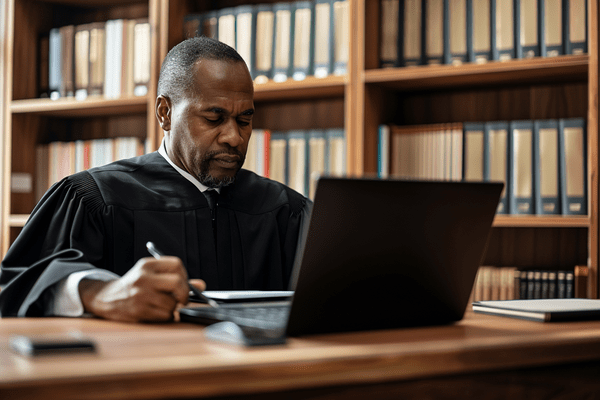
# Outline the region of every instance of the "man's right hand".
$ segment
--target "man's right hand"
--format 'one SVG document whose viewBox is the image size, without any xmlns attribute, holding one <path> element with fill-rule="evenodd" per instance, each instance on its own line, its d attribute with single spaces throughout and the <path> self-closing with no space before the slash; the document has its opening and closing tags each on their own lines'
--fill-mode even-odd
<svg viewBox="0 0 600 400">
<path fill-rule="evenodd" d="M 173 319 L 175 311 L 178 305 L 185 305 L 188 301 L 189 288 L 186 271 L 180 259 L 176 257 L 164 256 L 159 259 L 151 258 L 142 258 L 123 276 L 116 280 L 105 282 L 85 279 L 80 282 L 79 291 L 83 306 L 85 311 L 106 319 L 131 322 L 146 321 L 169 321 Z M 206 289 L 203 280 L 192 280 L 191 283 L 201 290 Z"/>
</svg>

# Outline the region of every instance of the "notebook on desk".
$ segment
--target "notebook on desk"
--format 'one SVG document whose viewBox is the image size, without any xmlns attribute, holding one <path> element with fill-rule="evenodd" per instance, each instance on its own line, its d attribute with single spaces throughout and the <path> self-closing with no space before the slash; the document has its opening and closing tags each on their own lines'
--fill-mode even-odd
<svg viewBox="0 0 600 400">
<path fill-rule="evenodd" d="M 290 289 L 295 291 L 291 301 L 258 304 L 263 314 L 266 308 L 278 309 L 281 314 L 268 328 L 287 336 L 448 324 L 462 319 L 485 247 L 502 189 L 503 183 L 390 180 L 324 177 L 318 181 L 310 222 L 298 251 Z M 243 316 L 258 305 L 245 303 L 237 305 L 224 304 L 217 308 L 205 307 L 188 307 L 180 310 L 181 321 L 209 324 L 221 320 L 232 321 L 241 326 L 252 326 L 253 319 Z M 235 315 L 228 315 L 230 307 Z"/>
</svg>

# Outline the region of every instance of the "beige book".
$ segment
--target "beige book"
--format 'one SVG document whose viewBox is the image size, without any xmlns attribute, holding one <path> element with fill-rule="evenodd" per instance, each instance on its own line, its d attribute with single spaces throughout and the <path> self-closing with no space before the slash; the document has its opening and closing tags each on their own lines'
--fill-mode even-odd
<svg viewBox="0 0 600 400">
<path fill-rule="evenodd" d="M 559 199 L 559 180 L 558 167 L 559 163 L 558 150 L 558 127 L 552 128 L 541 128 L 539 131 L 539 170 L 535 172 L 539 173 L 540 189 L 540 193 L 542 200 L 541 206 L 544 213 L 556 213 L 560 210 L 556 209 L 557 203 L 553 202 L 544 202 L 545 198 Z"/>
<path fill-rule="evenodd" d="M 105 23 L 93 23 L 90 28 L 90 39 L 89 62 L 89 84 L 88 95 L 100 95 L 103 91 L 105 75 L 105 45 L 106 41 L 105 28 Z"/>
<path fill-rule="evenodd" d="M 309 197 L 314 200 L 317 180 L 326 170 L 325 159 L 326 161 L 326 140 L 324 136 L 311 136 L 308 143 L 309 149 L 309 167 L 308 171 L 309 181 Z"/>
<path fill-rule="evenodd" d="M 562 53 L 557 48 L 561 47 L 563 41 L 562 36 L 563 29 L 562 24 L 562 0 L 544 0 L 544 23 L 545 43 L 547 50 L 545 56 L 552 57 L 560 55 Z"/>
<path fill-rule="evenodd" d="M 512 185 L 516 202 L 517 209 L 512 211 L 521 214 L 527 214 L 532 212 L 531 206 L 532 190 L 533 187 L 532 182 L 533 177 L 532 172 L 532 129 L 526 128 L 517 128 L 512 131 L 513 137 L 513 163 L 512 167 L 514 171 L 513 177 L 514 181 Z"/>
<path fill-rule="evenodd" d="M 510 51 L 514 49 L 514 17 L 513 0 L 496 0 L 496 45 L 497 49 L 500 53 L 500 60 L 511 59 Z"/>
<path fill-rule="evenodd" d="M 74 56 L 74 43 L 75 27 L 71 25 L 70 25 L 59 28 L 62 40 L 62 68 L 61 97 L 70 97 L 74 96 L 75 87 L 74 82 L 74 72 L 73 68 Z"/>
<path fill-rule="evenodd" d="M 291 20 L 292 16 L 290 10 L 286 9 L 281 9 L 276 11 L 275 16 L 276 20 L 274 68 L 275 70 L 273 79 L 277 82 L 279 82 L 287 80 L 288 69 L 290 65 Z"/>
<path fill-rule="evenodd" d="M 286 161 L 287 143 L 285 138 L 278 138 L 277 134 L 273 134 L 270 142 L 269 165 L 269 178 L 284 184 L 287 184 L 286 179 Z"/>
<path fill-rule="evenodd" d="M 466 61 L 467 57 L 467 7 L 466 0 L 449 0 L 449 14 L 450 32 L 449 45 L 450 49 L 451 63 L 455 65 L 459 65 Z"/>
<path fill-rule="evenodd" d="M 151 50 L 150 46 L 151 38 L 151 31 L 149 22 L 145 19 L 136 21 L 134 29 L 134 53 L 133 71 L 134 95 L 139 96 L 147 95 L 150 78 L 150 72 Z"/>
<path fill-rule="evenodd" d="M 484 181 L 484 130 L 482 129 L 473 130 L 467 129 L 464 134 L 465 145 L 464 154 L 464 163 L 465 167 L 464 176 L 464 180 L 475 181 Z"/>
<path fill-rule="evenodd" d="M 490 60 L 491 42 L 490 0 L 472 0 L 473 12 L 473 48 L 475 55 L 475 60 L 478 64 Z"/>
<path fill-rule="evenodd" d="M 346 73 L 349 59 L 349 51 L 350 47 L 349 40 L 350 37 L 349 0 L 343 0 L 341 1 L 335 1 L 333 6 L 334 8 L 334 75 L 341 75 Z"/>
<path fill-rule="evenodd" d="M 261 10 L 257 12 L 256 31 L 256 46 L 255 51 L 257 76 L 256 80 L 259 82 L 268 79 L 272 65 L 273 38 L 274 20 L 274 13 L 270 10 Z"/>
<path fill-rule="evenodd" d="M 585 196 L 585 180 L 587 175 L 583 165 L 583 156 L 585 153 L 584 148 L 585 144 L 584 139 L 584 127 L 564 127 L 564 138 L 566 193 L 567 199 L 572 198 L 580 198 Z M 583 206 L 582 202 L 569 202 L 567 210 L 571 213 L 577 213 L 581 211 Z"/>
<path fill-rule="evenodd" d="M 427 62 L 430 64 L 441 64 L 443 61 L 443 44 L 444 40 L 443 21 L 444 15 L 443 11 L 444 7 L 444 0 L 429 0 L 427 4 L 426 14 L 426 52 Z"/>
<path fill-rule="evenodd" d="M 523 57 L 526 58 L 532 57 L 539 55 L 534 48 L 539 45 L 538 30 L 538 6 L 537 1 L 529 0 L 529 1 L 520 1 L 520 42 L 523 48 Z"/>
<path fill-rule="evenodd" d="M 294 17 L 294 43 L 293 50 L 294 54 L 293 63 L 293 79 L 298 80 L 302 80 L 308 75 L 309 71 L 311 57 L 310 50 L 312 17 L 312 12 L 310 8 L 301 8 L 295 10 Z"/>
<path fill-rule="evenodd" d="M 90 29 L 89 25 L 79 25 L 75 28 L 74 45 L 74 62 L 75 60 L 74 71 L 75 97 L 80 100 L 86 99 L 88 93 L 89 81 L 90 42 Z"/>
<path fill-rule="evenodd" d="M 586 0 L 569 0 L 569 41 L 572 43 L 582 43 L 586 41 L 586 30 L 587 26 L 586 13 Z M 573 54 L 582 54 L 584 49 L 578 48 L 573 50 Z"/>
<path fill-rule="evenodd" d="M 422 0 L 404 0 L 404 30 L 403 34 L 404 64 L 406 66 L 414 66 L 420 64 L 421 52 L 421 35 L 422 29 L 421 25 L 422 19 Z"/>
<path fill-rule="evenodd" d="M 398 20 L 400 0 L 381 0 L 381 7 L 380 18 L 381 22 L 380 43 L 380 53 L 381 67 L 392 67 L 396 65 L 398 58 L 398 48 L 397 44 L 399 31 L 398 30 L 399 27 Z"/>
<path fill-rule="evenodd" d="M 314 46 L 314 51 L 313 55 L 314 63 L 314 76 L 320 78 L 326 77 L 330 72 L 330 65 L 333 61 L 330 56 L 332 33 L 330 29 L 330 23 L 332 16 L 331 8 L 329 2 L 323 3 L 315 3 L 315 23 Z"/>
</svg>

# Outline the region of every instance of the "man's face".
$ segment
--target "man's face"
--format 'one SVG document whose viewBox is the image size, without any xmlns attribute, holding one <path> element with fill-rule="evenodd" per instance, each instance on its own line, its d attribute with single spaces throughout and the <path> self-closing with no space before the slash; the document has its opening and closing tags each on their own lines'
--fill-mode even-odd
<svg viewBox="0 0 600 400">
<path fill-rule="evenodd" d="M 197 178 L 205 185 L 211 187 L 218 187 L 232 183 L 244 161 L 252 130 L 252 117 L 254 112 L 252 80 L 244 63 L 214 60 L 199 60 L 193 68 L 195 76 L 195 85 L 176 104 L 172 104 L 170 116 L 170 128 L 166 133 L 166 146 L 168 154 L 175 164 Z"/>
</svg>

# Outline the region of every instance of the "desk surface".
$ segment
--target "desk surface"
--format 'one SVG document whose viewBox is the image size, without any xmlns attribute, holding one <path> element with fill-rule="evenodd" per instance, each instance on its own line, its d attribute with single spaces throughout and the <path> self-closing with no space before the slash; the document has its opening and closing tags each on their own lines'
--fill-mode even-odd
<svg viewBox="0 0 600 400">
<path fill-rule="evenodd" d="M 464 374 L 600 360 L 600 322 L 553 323 L 547 324 L 468 313 L 463 320 L 450 326 L 311 336 L 289 339 L 287 344 L 260 348 L 246 348 L 204 340 L 202 326 L 182 323 L 152 324 L 127 324 L 94 319 L 47 318 L 41 319 L 0 319 L 0 398 L 14 399 L 89 398 L 107 399 L 114 398 L 207 397 L 225 395 L 256 394 L 351 385 L 406 381 Z M 14 334 L 49 334 L 76 331 L 95 340 L 98 346 L 97 354 L 49 356 L 28 358 L 14 354 L 9 348 L 8 337 Z"/>
</svg>

